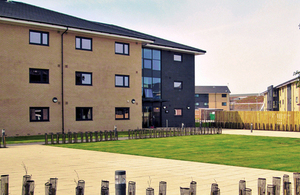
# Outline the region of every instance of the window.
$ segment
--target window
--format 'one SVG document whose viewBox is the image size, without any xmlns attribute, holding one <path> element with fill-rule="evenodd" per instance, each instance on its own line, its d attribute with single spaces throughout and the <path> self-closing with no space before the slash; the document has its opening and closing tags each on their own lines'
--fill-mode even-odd
<svg viewBox="0 0 300 195">
<path fill-rule="evenodd" d="M 153 98 L 153 93 L 152 89 L 144 89 L 144 97 L 147 98 Z"/>
<path fill-rule="evenodd" d="M 127 75 L 115 75 L 115 86 L 118 87 L 129 87 L 129 76 Z"/>
<path fill-rule="evenodd" d="M 36 69 L 30 68 L 29 71 L 29 82 L 32 83 L 44 83 L 48 84 L 49 82 L 49 70 L 47 69 Z"/>
<path fill-rule="evenodd" d="M 92 120 L 92 107 L 76 107 L 76 121 L 91 120 Z"/>
<path fill-rule="evenodd" d="M 182 109 L 174 109 L 174 115 L 177 116 L 182 116 Z"/>
<path fill-rule="evenodd" d="M 199 97 L 199 94 L 195 94 L 195 97 Z"/>
<path fill-rule="evenodd" d="M 76 49 L 83 50 L 93 51 L 92 50 L 92 40 L 91 38 L 77 37 L 76 36 L 76 41 L 75 46 L 76 44 Z"/>
<path fill-rule="evenodd" d="M 92 73 L 84 72 L 76 72 L 75 75 L 76 85 L 92 85 Z"/>
<path fill-rule="evenodd" d="M 49 33 L 47 32 L 36 31 L 30 30 L 29 33 L 29 43 L 32 44 L 47 46 L 49 46 Z"/>
<path fill-rule="evenodd" d="M 227 97 L 227 94 L 222 94 L 222 97 L 225 98 Z"/>
<path fill-rule="evenodd" d="M 227 102 L 222 102 L 222 106 L 227 106 Z"/>
<path fill-rule="evenodd" d="M 127 107 L 125 108 L 115 108 L 115 119 L 118 120 L 129 120 L 129 108 Z"/>
<path fill-rule="evenodd" d="M 30 107 L 30 122 L 42 122 L 49 121 L 49 107 Z"/>
<path fill-rule="evenodd" d="M 182 89 L 182 82 L 180 81 L 174 81 L 174 89 Z"/>
<path fill-rule="evenodd" d="M 182 60 L 182 55 L 178 54 L 174 54 L 174 61 L 178 61 L 181 62 Z"/>
<path fill-rule="evenodd" d="M 117 43 L 116 41 L 115 46 L 115 53 L 118 54 L 129 55 L 129 44 L 123 43 Z"/>
</svg>

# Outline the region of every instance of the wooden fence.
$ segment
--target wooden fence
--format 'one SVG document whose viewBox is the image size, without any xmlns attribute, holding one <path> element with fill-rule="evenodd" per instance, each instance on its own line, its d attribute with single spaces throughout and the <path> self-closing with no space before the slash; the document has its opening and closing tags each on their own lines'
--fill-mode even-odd
<svg viewBox="0 0 300 195">
<path fill-rule="evenodd" d="M 258 178 L 257 187 L 257 195 L 280 195 L 282 190 L 282 195 L 292 195 L 292 184 L 293 182 L 294 195 L 300 195 L 300 173 L 294 172 L 292 182 L 291 182 L 288 174 L 284 174 L 281 181 L 281 177 L 272 177 L 272 184 L 267 184 L 266 178 Z M 119 194 L 126 195 L 126 171 L 117 171 L 115 176 L 116 180 L 115 185 L 115 194 Z M 22 191 L 21 195 L 34 195 L 35 182 L 32 180 L 31 175 L 23 175 Z M 50 180 L 45 183 L 45 195 L 55 195 L 60 194 L 57 187 L 58 182 L 58 178 L 50 178 Z M 0 184 L 0 195 L 9 195 L 9 175 L 1 175 Z M 189 188 L 180 187 L 179 195 L 196 195 L 197 183 L 196 181 L 192 181 Z M 85 180 L 78 180 L 75 190 L 75 195 L 94 194 L 98 194 L 98 192 L 85 192 Z M 252 195 L 252 189 L 246 187 L 246 180 L 240 180 L 238 184 L 238 192 L 235 194 L 242 195 Z M 109 181 L 102 180 L 101 185 L 101 190 L 99 194 L 104 195 L 109 195 Z M 127 195 L 136 195 L 136 182 L 132 181 L 128 181 Z M 166 195 L 167 183 L 166 181 L 160 181 L 159 186 L 159 195 Z M 220 189 L 218 183 L 212 183 L 210 195 L 220 195 Z M 146 190 L 146 195 L 154 195 L 154 190 L 150 185 Z M 117 175 L 117 173 L 122 172 L 122 175 Z M 282 182 L 282 188 L 280 187 Z"/>
<path fill-rule="evenodd" d="M 300 111 L 216 111 L 215 122 L 221 126 L 225 128 L 248 128 L 249 130 L 251 124 L 253 124 L 253 129 L 264 130 L 272 130 L 295 131 L 300 131 Z"/>
<path fill-rule="evenodd" d="M 135 139 L 156 138 L 165 137 L 182 136 L 195 135 L 218 134 L 222 134 L 222 129 L 214 127 L 188 127 L 184 128 L 166 128 L 144 129 L 128 130 L 128 139 Z M 117 131 L 107 131 L 101 132 L 96 131 L 94 132 L 84 132 L 86 133 L 80 132 L 69 132 L 66 134 L 57 133 L 55 134 L 51 133 L 49 134 L 45 133 L 45 145 L 50 144 L 57 144 L 80 143 L 94 142 L 109 141 L 114 141 L 119 139 Z"/>
</svg>

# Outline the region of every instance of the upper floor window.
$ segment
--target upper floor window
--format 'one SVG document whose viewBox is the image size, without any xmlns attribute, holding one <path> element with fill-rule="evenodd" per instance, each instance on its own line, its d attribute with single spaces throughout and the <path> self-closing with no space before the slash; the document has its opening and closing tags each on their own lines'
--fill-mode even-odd
<svg viewBox="0 0 300 195">
<path fill-rule="evenodd" d="M 180 61 L 182 61 L 182 55 L 180 54 L 174 54 L 174 61 L 182 62 Z"/>
<path fill-rule="evenodd" d="M 75 77 L 76 81 L 76 85 L 92 85 L 92 73 L 84 72 L 77 72 L 75 73 L 76 79 Z"/>
<path fill-rule="evenodd" d="M 42 122 L 49 121 L 49 107 L 30 107 L 30 122 Z"/>
<path fill-rule="evenodd" d="M 174 89 L 182 89 L 182 82 L 180 81 L 174 81 Z"/>
<path fill-rule="evenodd" d="M 118 87 L 129 87 L 129 76 L 127 75 L 115 75 L 115 86 Z"/>
<path fill-rule="evenodd" d="M 92 107 L 76 107 L 76 121 L 88 120 L 92 120 Z"/>
<path fill-rule="evenodd" d="M 118 54 L 129 55 L 129 44 L 125 43 L 120 43 L 116 42 L 115 45 L 115 53 Z"/>
<path fill-rule="evenodd" d="M 47 69 L 36 69 L 30 68 L 29 71 L 29 82 L 32 83 L 47 83 L 45 84 L 49 83 L 49 70 Z"/>
<path fill-rule="evenodd" d="M 227 94 L 222 94 L 223 99 L 224 98 L 227 97 Z"/>
<path fill-rule="evenodd" d="M 118 107 L 116 107 L 115 110 L 115 120 L 128 120 L 130 119 L 129 112 L 129 108 L 127 107 L 122 108 Z"/>
<path fill-rule="evenodd" d="M 29 43 L 32 44 L 48 46 L 49 44 L 49 34 L 48 32 L 36 31 L 30 30 L 29 33 Z"/>
<path fill-rule="evenodd" d="M 80 37 L 76 37 L 76 41 L 75 46 L 76 44 L 76 49 L 83 50 L 93 51 L 92 50 L 92 39 L 90 38 Z"/>
</svg>

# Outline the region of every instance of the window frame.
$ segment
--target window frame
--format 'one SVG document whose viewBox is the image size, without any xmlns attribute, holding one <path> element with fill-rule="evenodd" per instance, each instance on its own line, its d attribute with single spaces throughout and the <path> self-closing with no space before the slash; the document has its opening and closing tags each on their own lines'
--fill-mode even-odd
<svg viewBox="0 0 300 195">
<path fill-rule="evenodd" d="M 78 121 L 93 121 L 93 107 L 76 107 L 75 110 L 75 120 Z M 91 111 L 91 115 L 90 118 L 86 118 L 86 119 L 83 118 L 84 114 L 83 113 L 84 109 L 89 109 Z M 81 113 L 81 118 L 77 118 L 78 114 L 78 111 L 82 112 Z"/>
<path fill-rule="evenodd" d="M 222 98 L 226 98 L 227 96 L 227 94 L 222 94 Z"/>
<path fill-rule="evenodd" d="M 48 107 L 29 107 L 29 114 L 30 122 L 49 122 L 50 120 L 50 115 L 49 117 L 50 112 L 50 108 Z M 41 111 L 41 120 L 33 119 L 32 112 L 33 108 L 34 109 L 35 119 L 36 117 L 36 110 L 40 109 Z M 47 114 L 47 119 L 44 119 L 44 108 L 47 113 L 46 116 Z"/>
<path fill-rule="evenodd" d="M 29 44 L 35 45 L 48 46 L 49 46 L 49 32 L 41 31 L 33 30 L 29 30 Z M 31 37 L 31 32 L 34 33 L 39 33 L 40 35 L 40 43 L 32 42 Z M 47 35 L 47 42 L 46 44 L 42 43 L 44 42 L 44 38 L 43 35 Z"/>
<path fill-rule="evenodd" d="M 173 57 L 174 62 L 182 62 L 182 58 L 183 58 L 182 54 L 174 54 Z M 180 56 L 180 60 L 179 58 Z"/>
<path fill-rule="evenodd" d="M 130 76 L 128 75 L 115 74 L 115 87 L 129 88 L 130 86 Z M 117 77 L 123 77 L 123 85 L 117 85 L 116 78 Z M 125 85 L 125 78 L 129 79 L 128 80 L 128 86 Z"/>
<path fill-rule="evenodd" d="M 93 47 L 93 42 L 92 44 L 93 40 L 92 38 L 77 36 L 75 38 L 75 49 L 78 50 L 92 51 Z M 83 48 L 82 45 L 82 40 L 90 40 L 90 49 Z M 78 48 L 77 45 L 77 39 L 81 40 L 80 41 L 80 44 Z"/>
<path fill-rule="evenodd" d="M 174 84 L 174 89 L 178 90 L 182 90 L 183 88 L 183 82 L 181 81 L 174 81 L 173 86 Z M 180 87 L 175 87 L 175 83 L 180 83 Z"/>
<path fill-rule="evenodd" d="M 125 55 L 129 56 L 130 54 L 130 44 L 129 43 L 115 42 L 115 54 L 124 55 Z M 117 52 L 117 49 L 116 51 L 117 47 L 116 48 L 117 44 L 122 45 L 122 52 Z M 125 46 L 127 46 L 127 54 L 125 51 Z"/>
<path fill-rule="evenodd" d="M 130 107 L 115 107 L 115 120 L 130 120 Z M 117 118 L 117 109 L 118 111 L 122 110 L 122 112 L 123 118 Z M 128 118 L 124 118 L 126 117 L 126 111 L 128 111 Z"/>
<path fill-rule="evenodd" d="M 179 117 L 183 116 L 183 109 L 181 108 L 174 108 L 174 115 L 175 117 Z M 180 111 L 180 114 L 177 114 L 177 110 Z"/>
<path fill-rule="evenodd" d="M 40 84 L 49 84 L 49 69 L 45 69 L 33 68 L 29 68 L 29 83 Z M 47 73 L 47 80 L 45 80 L 44 82 L 42 73 L 40 73 L 40 79 L 39 83 L 38 81 L 33 81 L 31 78 L 31 72 L 34 71 L 46 71 Z"/>
<path fill-rule="evenodd" d="M 93 82 L 92 76 L 92 72 L 85 72 L 79 71 L 75 71 L 75 85 L 81 85 L 88 86 L 92 86 Z M 77 74 L 80 74 L 82 79 L 82 74 L 90 74 L 91 78 L 91 83 L 89 84 L 83 84 L 81 79 L 81 83 L 77 83 Z"/>
</svg>

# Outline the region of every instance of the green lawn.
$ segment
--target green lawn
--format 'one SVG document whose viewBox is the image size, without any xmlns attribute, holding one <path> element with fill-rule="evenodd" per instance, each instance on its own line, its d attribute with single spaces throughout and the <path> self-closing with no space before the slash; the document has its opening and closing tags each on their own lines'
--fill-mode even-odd
<svg viewBox="0 0 300 195">
<path fill-rule="evenodd" d="M 227 135 L 220 134 L 218 135 L 202 135 L 148 139 L 99 142 L 73 144 L 55 145 L 59 147 L 63 147 L 90 150 L 108 152 L 128 154 L 153 157 L 173 159 L 229 165 L 267 169 L 285 171 L 296 172 L 300 172 L 300 139 L 292 138 L 267 137 L 257 136 Z"/>
</svg>

